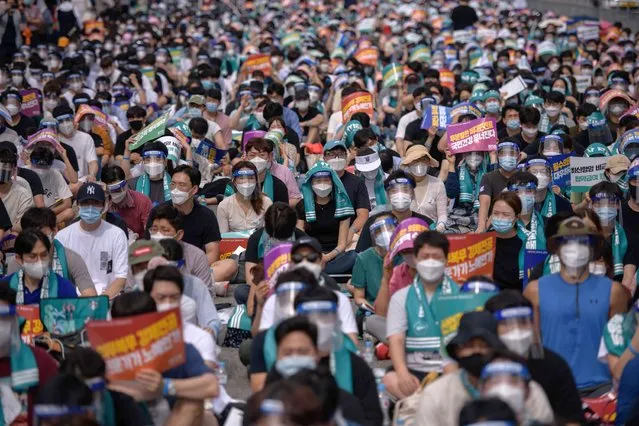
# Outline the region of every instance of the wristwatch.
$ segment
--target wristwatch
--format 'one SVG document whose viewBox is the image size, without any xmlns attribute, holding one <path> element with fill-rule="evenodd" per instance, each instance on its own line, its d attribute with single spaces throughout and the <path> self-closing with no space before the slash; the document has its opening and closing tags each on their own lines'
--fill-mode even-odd
<svg viewBox="0 0 639 426">
<path fill-rule="evenodd" d="M 170 379 L 164 379 L 163 382 L 164 382 L 163 393 L 164 396 L 175 396 L 177 392 L 174 384 L 172 380 Z"/>
</svg>

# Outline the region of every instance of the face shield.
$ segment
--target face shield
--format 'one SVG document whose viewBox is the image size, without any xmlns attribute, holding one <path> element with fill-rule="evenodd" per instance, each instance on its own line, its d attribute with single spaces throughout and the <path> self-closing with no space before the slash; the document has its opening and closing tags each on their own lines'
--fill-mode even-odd
<svg viewBox="0 0 639 426">
<path fill-rule="evenodd" d="M 591 198 L 593 209 L 600 219 L 602 226 L 609 226 L 613 225 L 618 214 L 619 202 L 617 195 L 604 192 L 594 194 Z"/>
<path fill-rule="evenodd" d="M 639 157 L 639 141 L 632 141 L 626 143 L 623 149 L 623 154 L 631 161 L 632 161 Z"/>
<path fill-rule="evenodd" d="M 550 168 L 545 160 L 541 159 L 532 159 L 527 165 L 527 171 L 534 175 L 538 181 L 537 190 L 542 190 L 548 188 L 551 182 L 551 172 Z"/>
<path fill-rule="evenodd" d="M 318 337 L 317 346 L 319 351 L 325 353 L 331 352 L 341 347 L 343 340 L 343 335 L 337 311 L 337 305 L 330 301 L 311 301 L 300 304 L 297 308 L 297 314 L 307 317 L 309 321 L 316 325 L 318 332 Z"/>
<path fill-rule="evenodd" d="M 480 388 L 482 397 L 496 397 L 507 403 L 519 417 L 524 413 L 530 378 L 530 374 L 527 368 L 522 364 L 510 361 L 495 361 L 485 366 L 480 377 L 481 383 Z"/>
<path fill-rule="evenodd" d="M 464 283 L 460 289 L 460 293 L 470 293 L 474 294 L 487 293 L 497 294 L 499 291 L 499 287 L 492 283 L 486 281 L 476 280 L 470 280 Z"/>
<path fill-rule="evenodd" d="M 370 233 L 375 245 L 387 251 L 388 251 L 392 235 L 394 231 L 397 224 L 396 220 L 390 216 L 379 221 L 374 222 L 370 227 Z"/>
<path fill-rule="evenodd" d="M 562 266 L 571 277 L 578 277 L 582 275 L 589 266 L 589 262 L 592 260 L 594 252 L 592 247 L 593 243 L 592 239 L 588 236 L 573 236 L 569 237 L 562 237 L 559 243 L 558 254 Z"/>
<path fill-rule="evenodd" d="M 67 425 L 73 423 L 73 419 L 90 418 L 94 417 L 94 406 L 76 406 L 64 405 L 42 404 L 38 404 L 34 406 L 33 413 L 33 425 L 38 426 L 58 426 Z"/>
<path fill-rule="evenodd" d="M 143 163 L 145 172 L 151 180 L 156 180 L 164 174 L 165 168 L 166 154 L 162 151 L 147 151 L 143 153 Z"/>
<path fill-rule="evenodd" d="M 497 149 L 498 162 L 501 168 L 509 172 L 516 168 L 517 164 L 518 157 L 520 153 L 518 146 L 515 143 L 506 142 L 498 144 Z"/>
<path fill-rule="evenodd" d="M 275 291 L 275 305 L 274 323 L 278 323 L 295 315 L 294 301 L 296 296 L 308 285 L 302 282 L 286 282 L 280 284 Z"/>
<path fill-rule="evenodd" d="M 525 184 L 521 184 L 513 185 L 508 186 L 508 191 L 516 193 L 519 197 L 521 201 L 522 205 L 522 209 L 521 214 L 526 215 L 531 214 L 533 210 L 535 201 L 535 196 L 537 185 L 533 182 L 529 182 Z"/>
<path fill-rule="evenodd" d="M 414 197 L 413 181 L 407 178 L 398 178 L 389 182 L 386 190 L 388 198 L 391 204 L 392 209 L 398 211 L 403 212 L 409 209 Z"/>
<path fill-rule="evenodd" d="M 533 321 L 533 312 L 531 307 L 518 307 L 508 308 L 497 311 L 494 315 L 498 322 L 498 333 L 500 338 L 508 348 L 510 350 L 525 358 L 539 359 L 543 358 L 543 348 L 541 340 Z"/>
<path fill-rule="evenodd" d="M 464 155 L 464 161 L 465 163 L 471 171 L 475 171 L 479 168 L 482 163 L 484 159 L 484 156 L 479 152 L 469 152 Z"/>
<path fill-rule="evenodd" d="M 563 154 L 563 143 L 560 137 L 554 135 L 550 135 L 545 137 L 541 140 L 542 146 L 542 154 L 548 157 Z"/>
</svg>

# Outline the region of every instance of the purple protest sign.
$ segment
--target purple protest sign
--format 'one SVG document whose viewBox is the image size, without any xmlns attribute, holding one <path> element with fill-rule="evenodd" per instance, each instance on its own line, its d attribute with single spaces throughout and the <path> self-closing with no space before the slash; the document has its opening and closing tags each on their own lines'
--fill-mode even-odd
<svg viewBox="0 0 639 426">
<path fill-rule="evenodd" d="M 244 151 L 246 144 L 250 139 L 255 138 L 263 138 L 266 133 L 265 131 L 259 130 L 251 130 L 253 131 L 248 131 L 244 132 L 242 140 L 242 150 Z"/>
<path fill-rule="evenodd" d="M 264 257 L 264 262 L 265 278 L 268 280 L 283 271 L 290 262 L 290 254 L 292 246 L 292 243 L 283 243 L 274 247 L 267 252 Z"/>
<path fill-rule="evenodd" d="M 488 151 L 495 151 L 498 140 L 495 121 L 491 118 L 484 118 L 448 126 L 447 135 L 448 133 L 448 148 L 452 154 L 456 154 L 475 151 L 483 152 Z"/>
<path fill-rule="evenodd" d="M 390 250 L 390 255 L 387 259 L 390 263 L 393 258 L 403 250 L 412 248 L 414 239 L 422 232 L 428 230 L 428 225 L 424 220 L 417 218 L 408 218 L 399 223 L 395 229 L 391 237 L 391 241 L 389 246 Z"/>
<path fill-rule="evenodd" d="M 20 90 L 20 94 L 22 98 L 22 114 L 29 117 L 32 117 L 41 115 L 40 101 L 40 94 L 39 90 L 35 89 L 28 89 L 24 90 Z"/>
<path fill-rule="evenodd" d="M 27 140 L 26 150 L 31 150 L 36 143 L 42 142 L 50 144 L 55 150 L 59 152 L 62 148 L 58 140 L 57 134 L 53 131 L 49 129 L 41 129 L 41 130 L 29 136 Z"/>
</svg>

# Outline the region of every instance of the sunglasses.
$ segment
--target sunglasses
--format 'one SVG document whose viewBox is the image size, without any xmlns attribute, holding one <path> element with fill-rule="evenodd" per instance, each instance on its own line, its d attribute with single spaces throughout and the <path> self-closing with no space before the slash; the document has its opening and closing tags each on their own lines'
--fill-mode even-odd
<svg viewBox="0 0 639 426">
<path fill-rule="evenodd" d="M 293 263 L 297 264 L 303 261 L 303 260 L 307 260 L 312 263 L 316 262 L 320 257 L 319 253 L 312 252 L 310 254 L 304 255 L 298 253 L 291 255 L 291 260 L 292 258 Z"/>
</svg>

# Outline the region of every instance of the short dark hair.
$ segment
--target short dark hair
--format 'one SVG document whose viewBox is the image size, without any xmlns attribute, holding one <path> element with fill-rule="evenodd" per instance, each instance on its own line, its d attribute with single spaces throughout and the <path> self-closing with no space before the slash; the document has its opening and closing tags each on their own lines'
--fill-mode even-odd
<svg viewBox="0 0 639 426">
<path fill-rule="evenodd" d="M 155 209 L 155 213 L 153 217 L 153 221 L 162 219 L 167 220 L 176 231 L 184 229 L 184 221 L 183 217 L 177 210 L 174 206 L 167 204 L 161 204 Z"/>
<path fill-rule="evenodd" d="M 502 108 L 501 115 L 504 119 L 508 111 L 514 110 L 515 111 L 518 113 L 520 112 L 520 108 L 519 105 L 513 104 L 507 104 Z"/>
<path fill-rule="evenodd" d="M 287 203 L 279 202 L 275 202 L 267 209 L 264 215 L 264 231 L 271 237 L 279 239 L 286 239 L 291 237 L 296 229 L 297 219 L 297 214 L 294 208 L 290 207 Z"/>
<path fill-rule="evenodd" d="M 0 279 L 0 300 L 5 302 L 11 305 L 15 305 L 17 297 L 17 292 L 11 288 L 9 280 Z"/>
<path fill-rule="evenodd" d="M 20 225 L 23 230 L 31 228 L 39 229 L 45 227 L 53 229 L 57 226 L 56 215 L 50 208 L 42 207 L 31 207 L 23 215 L 20 221 Z"/>
<path fill-rule="evenodd" d="M 280 284 L 288 282 L 298 282 L 305 283 L 307 287 L 305 288 L 313 288 L 318 286 L 317 280 L 313 274 L 305 268 L 298 268 L 281 273 L 278 277 L 276 283 L 275 288 L 277 288 Z"/>
<path fill-rule="evenodd" d="M 267 94 L 270 96 L 274 94 L 278 95 L 283 97 L 285 91 L 284 86 L 280 83 L 273 82 L 268 86 L 267 90 Z"/>
<path fill-rule="evenodd" d="M 450 249 L 450 244 L 446 236 L 440 232 L 427 230 L 419 234 L 415 239 L 413 245 L 413 253 L 416 255 L 423 246 L 427 245 L 433 247 L 439 248 L 443 250 L 445 256 L 447 257 Z"/>
<path fill-rule="evenodd" d="M 186 174 L 189 178 L 192 185 L 199 187 L 201 180 L 201 174 L 199 170 L 189 165 L 178 165 L 173 171 L 172 176 L 177 173 L 182 173 Z"/>
<path fill-rule="evenodd" d="M 301 332 L 307 335 L 316 346 L 317 342 L 317 333 L 318 335 L 317 327 L 305 317 L 301 316 L 295 316 L 281 322 L 275 329 L 275 335 L 276 343 L 279 345 L 282 340 L 289 334 L 295 332 Z"/>
<path fill-rule="evenodd" d="M 18 164 L 17 163 L 17 154 L 12 151 L 12 150 L 5 147 L 1 148 L 0 149 L 0 162 L 4 163 L 8 163 L 14 165 Z"/>
<path fill-rule="evenodd" d="M 597 111 L 597 107 L 592 104 L 588 103 L 583 103 L 577 108 L 575 116 L 578 117 L 582 116 L 587 117 L 588 117 L 592 114 Z M 636 119 L 636 117 L 632 116 L 633 117 Z"/>
<path fill-rule="evenodd" d="M 39 229 L 31 228 L 22 231 L 17 237 L 15 241 L 15 245 L 14 249 L 16 254 L 22 256 L 23 254 L 30 253 L 38 241 L 42 242 L 47 250 L 48 251 L 51 247 L 51 243 L 47 236 L 41 231 Z"/>
<path fill-rule="evenodd" d="M 307 287 L 298 294 L 295 299 L 294 304 L 296 310 L 299 305 L 307 302 L 320 301 L 324 301 L 333 302 L 337 306 L 339 300 L 337 295 L 335 292 L 324 286 L 317 286 L 313 287 Z"/>
<path fill-rule="evenodd" d="M 283 108 L 280 104 L 270 101 L 265 106 L 263 112 L 263 116 L 266 121 L 270 120 L 274 117 L 279 117 L 283 116 Z"/>
<path fill-rule="evenodd" d="M 176 267 L 168 265 L 161 265 L 147 272 L 144 277 L 144 291 L 150 294 L 156 281 L 160 281 L 160 280 L 173 282 L 179 289 L 182 294 L 184 290 L 184 282 L 182 274 Z"/>
<path fill-rule="evenodd" d="M 377 136 L 371 128 L 363 128 L 356 132 L 353 139 L 354 144 L 357 149 L 361 148 L 366 147 L 370 140 L 377 140 Z"/>
<path fill-rule="evenodd" d="M 518 422 L 517 416 L 507 403 L 498 398 L 481 398 L 483 399 L 472 400 L 464 405 L 459 414 L 459 426 L 466 426 L 481 421 L 508 421 L 514 424 Z"/>
<path fill-rule="evenodd" d="M 612 183 L 610 182 L 604 181 L 598 183 L 591 187 L 589 191 L 589 195 L 591 199 L 597 194 L 603 192 L 608 194 L 612 194 L 616 196 L 618 201 L 623 201 L 623 194 L 619 188 L 617 184 Z"/>
<path fill-rule="evenodd" d="M 370 117 L 367 113 L 361 112 L 357 112 L 351 116 L 351 120 L 353 120 L 357 121 L 361 124 L 364 129 L 366 129 L 370 128 Z"/>
<path fill-rule="evenodd" d="M 520 197 L 516 193 L 512 192 L 505 191 L 498 194 L 492 201 L 489 211 L 489 215 L 492 214 L 493 209 L 495 204 L 499 201 L 505 202 L 508 206 L 512 208 L 516 216 L 520 214 L 522 210 L 522 203 Z"/>
<path fill-rule="evenodd" d="M 188 126 L 192 133 L 194 132 L 198 134 L 205 134 L 208 132 L 208 128 L 209 126 L 207 120 L 202 117 L 195 117 L 190 119 L 190 121 Z"/>
<path fill-rule="evenodd" d="M 216 88 L 213 88 L 206 90 L 205 95 L 206 93 L 206 97 L 209 97 L 219 101 L 221 101 L 222 97 L 222 94 L 220 90 Z"/>
<path fill-rule="evenodd" d="M 530 106 L 524 107 L 519 110 L 520 115 L 520 120 L 521 124 L 531 124 L 536 126 L 540 123 L 541 115 L 538 109 Z"/>
<path fill-rule="evenodd" d="M 90 388 L 79 378 L 74 374 L 62 373 L 52 377 L 44 383 L 40 385 L 37 397 L 37 404 L 68 406 L 91 406 L 93 401 L 93 394 Z"/>
<path fill-rule="evenodd" d="M 557 91 L 549 91 L 544 97 L 544 101 L 547 101 L 555 103 L 559 103 L 564 104 L 565 100 L 565 95 Z"/>
<path fill-rule="evenodd" d="M 484 309 L 492 313 L 505 309 L 517 307 L 532 307 L 531 303 L 521 294 L 523 293 L 510 289 L 505 289 L 488 300 L 485 304 Z"/>
<path fill-rule="evenodd" d="M 74 113 L 73 111 L 68 105 L 64 104 L 59 104 L 53 109 L 52 114 L 54 118 L 55 118 L 59 117 L 63 115 L 69 115 L 67 114 L 73 115 Z"/>
<path fill-rule="evenodd" d="M 127 120 L 128 119 L 137 118 L 145 118 L 146 116 L 146 111 L 142 107 L 135 105 L 136 106 L 132 106 L 127 110 L 126 115 Z"/>
<path fill-rule="evenodd" d="M 84 347 L 81 346 L 76 348 L 68 354 L 62 362 L 59 371 L 62 373 L 66 373 L 76 375 L 85 380 L 98 377 L 105 377 L 106 371 L 106 367 L 105 362 L 100 354 L 92 348 Z"/>
<path fill-rule="evenodd" d="M 107 184 L 124 180 L 126 179 L 126 175 L 121 167 L 116 165 L 110 165 L 103 168 L 101 176 L 102 181 Z"/>
<path fill-rule="evenodd" d="M 532 182 L 538 185 L 538 180 L 536 176 L 529 172 L 523 171 L 517 171 L 514 175 L 509 178 L 507 182 L 507 186 L 514 185 L 525 185 Z"/>
<path fill-rule="evenodd" d="M 164 251 L 163 257 L 170 261 L 176 261 L 184 259 L 184 251 L 181 244 L 177 241 L 172 238 L 165 238 L 159 241 L 160 245 L 163 247 Z"/>
<path fill-rule="evenodd" d="M 156 312 L 157 308 L 155 301 L 148 293 L 139 291 L 135 292 L 130 292 L 119 295 L 113 301 L 111 309 L 111 314 L 112 318 L 120 318 Z"/>
<path fill-rule="evenodd" d="M 273 152 L 273 145 L 262 138 L 252 138 L 247 141 L 244 150 L 248 153 L 252 148 L 260 152 L 265 152 L 269 153 L 269 154 Z"/>
</svg>

